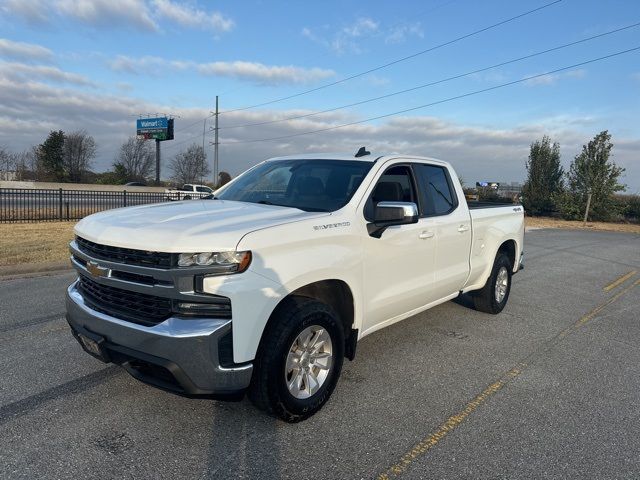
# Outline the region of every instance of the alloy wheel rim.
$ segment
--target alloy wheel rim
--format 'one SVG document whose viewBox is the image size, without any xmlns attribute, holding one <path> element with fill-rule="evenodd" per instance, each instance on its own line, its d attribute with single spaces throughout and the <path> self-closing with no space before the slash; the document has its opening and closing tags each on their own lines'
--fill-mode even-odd
<svg viewBox="0 0 640 480">
<path fill-rule="evenodd" d="M 501 303 L 504 299 L 506 295 L 508 287 L 509 278 L 507 269 L 504 266 L 499 269 L 496 279 L 495 288 L 495 298 L 498 303 Z"/>
<path fill-rule="evenodd" d="M 293 342 L 287 355 L 284 374 L 287 387 L 290 393 L 297 399 L 307 399 L 316 393 L 326 381 L 331 370 L 333 359 L 333 348 L 331 337 L 325 328 L 317 325 L 313 325 L 304 329 Z"/>
</svg>

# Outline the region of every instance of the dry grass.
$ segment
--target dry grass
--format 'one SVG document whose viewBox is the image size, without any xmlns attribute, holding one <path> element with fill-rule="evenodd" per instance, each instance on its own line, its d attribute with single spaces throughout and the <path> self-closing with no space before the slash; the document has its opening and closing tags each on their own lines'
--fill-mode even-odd
<svg viewBox="0 0 640 480">
<path fill-rule="evenodd" d="M 69 256 L 68 244 L 73 239 L 73 227 L 76 222 L 43 222 L 41 223 L 19 224 L 0 224 L 0 266 L 5 266 L 23 264 L 41 264 L 68 260 Z"/>
<path fill-rule="evenodd" d="M 556 228 L 573 229 L 605 231 L 610 231 L 636 233 L 640 234 L 640 224 L 611 223 L 603 222 L 587 222 L 586 226 L 580 221 L 571 221 L 556 219 L 545 217 L 526 217 L 525 223 L 527 227 L 538 228 Z"/>
</svg>

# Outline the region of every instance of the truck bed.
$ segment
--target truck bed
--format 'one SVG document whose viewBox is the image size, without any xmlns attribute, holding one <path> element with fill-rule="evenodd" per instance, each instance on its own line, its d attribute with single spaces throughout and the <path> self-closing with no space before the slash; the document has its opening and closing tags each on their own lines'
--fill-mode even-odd
<svg viewBox="0 0 640 480">
<path fill-rule="evenodd" d="M 475 209 L 488 208 L 506 207 L 513 206 L 518 206 L 522 207 L 522 205 L 518 203 L 502 202 L 497 202 L 467 201 L 468 207 L 471 210 Z"/>
</svg>

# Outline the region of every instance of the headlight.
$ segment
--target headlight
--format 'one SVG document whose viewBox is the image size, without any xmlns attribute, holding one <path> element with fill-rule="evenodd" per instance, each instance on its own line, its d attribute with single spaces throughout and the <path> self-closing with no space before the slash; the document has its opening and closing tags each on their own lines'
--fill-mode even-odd
<svg viewBox="0 0 640 480">
<path fill-rule="evenodd" d="M 229 252 L 213 252 L 191 253 L 183 253 L 178 255 L 178 267 L 207 266 L 212 267 L 210 273 L 226 274 L 243 272 L 247 269 L 251 261 L 251 251 L 235 252 L 227 251 Z"/>
</svg>

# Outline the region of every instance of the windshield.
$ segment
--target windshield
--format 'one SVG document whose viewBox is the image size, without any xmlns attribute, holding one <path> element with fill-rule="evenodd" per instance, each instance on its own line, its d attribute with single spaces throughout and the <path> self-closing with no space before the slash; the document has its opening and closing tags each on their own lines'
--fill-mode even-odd
<svg viewBox="0 0 640 480">
<path fill-rule="evenodd" d="M 341 208 L 348 202 L 374 163 L 366 161 L 320 160 L 282 160 L 266 162 L 250 170 L 220 191 L 216 198 L 228 200 L 292 207 L 307 211 L 331 212 Z"/>
</svg>

